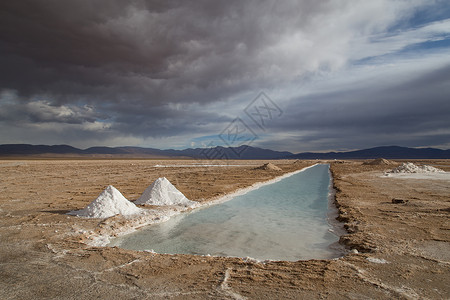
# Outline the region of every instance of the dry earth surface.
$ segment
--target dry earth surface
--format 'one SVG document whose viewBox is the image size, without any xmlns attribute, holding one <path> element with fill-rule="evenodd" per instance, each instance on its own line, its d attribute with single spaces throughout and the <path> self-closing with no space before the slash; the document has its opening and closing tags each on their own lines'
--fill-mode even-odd
<svg viewBox="0 0 450 300">
<path fill-rule="evenodd" d="M 426 180 L 387 178 L 379 176 L 393 166 L 362 165 L 359 161 L 331 162 L 340 221 L 344 223 L 347 233 L 341 237 L 341 242 L 351 251 L 339 259 L 259 263 L 237 258 L 224 258 L 183 255 L 165 255 L 114 248 L 88 246 L 89 238 L 98 234 L 113 233 L 131 221 L 116 216 L 105 220 L 80 218 L 66 215 L 68 211 L 82 208 L 95 199 L 107 185 L 112 184 L 131 200 L 135 200 L 156 178 L 165 176 L 190 199 L 203 202 L 261 181 L 265 181 L 289 172 L 311 165 L 316 162 L 270 161 L 283 171 L 254 170 L 265 161 L 228 161 L 229 167 L 178 167 L 174 165 L 189 165 L 200 161 L 112 160 L 0 160 L 0 299 L 246 299 L 434 299 L 450 299 L 450 263 L 450 182 L 446 180 Z M 443 169 L 450 172 L 450 160 L 423 162 Z M 404 203 L 391 203 L 393 199 L 409 200 Z M 170 166 L 162 168 L 154 165 Z"/>
</svg>

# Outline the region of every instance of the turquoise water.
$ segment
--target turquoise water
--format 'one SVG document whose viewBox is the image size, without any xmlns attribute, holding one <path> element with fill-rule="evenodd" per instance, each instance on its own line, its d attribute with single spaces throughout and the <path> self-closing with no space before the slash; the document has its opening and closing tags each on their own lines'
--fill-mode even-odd
<svg viewBox="0 0 450 300">
<path fill-rule="evenodd" d="M 272 184 L 263 186 L 244 195 L 238 196 L 229 201 L 223 203 L 173 217 L 169 221 L 149 226 L 131 234 L 114 239 L 109 245 L 136 250 L 152 250 L 158 253 L 183 254 L 198 254 L 203 255 L 249 257 L 261 260 L 269 259 L 274 260 L 289 260 L 334 258 L 339 256 L 338 252 L 329 246 L 339 240 L 338 236 L 330 232 L 331 226 L 328 222 L 330 177 L 328 165 L 320 164 Z"/>
</svg>

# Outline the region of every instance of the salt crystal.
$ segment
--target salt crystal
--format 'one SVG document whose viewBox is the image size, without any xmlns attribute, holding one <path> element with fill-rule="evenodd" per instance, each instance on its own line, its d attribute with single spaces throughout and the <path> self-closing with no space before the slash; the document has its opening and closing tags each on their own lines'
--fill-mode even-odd
<svg viewBox="0 0 450 300">
<path fill-rule="evenodd" d="M 74 211 L 69 212 L 68 214 L 73 215 L 92 218 L 107 218 L 113 216 L 117 214 L 126 215 L 131 215 L 139 213 L 144 210 L 140 209 L 134 204 L 126 199 L 116 188 L 110 185 L 98 196 L 98 198 L 92 202 L 82 210 Z"/>
<path fill-rule="evenodd" d="M 399 173 L 408 173 L 406 174 L 415 173 L 446 173 L 442 170 L 431 166 L 426 165 L 420 166 L 418 166 L 412 163 L 403 163 L 403 164 L 396 168 L 386 173 L 398 174 Z"/>
<path fill-rule="evenodd" d="M 154 181 L 144 192 L 139 199 L 135 200 L 135 204 L 142 204 L 162 206 L 165 205 L 176 205 L 191 206 L 196 204 L 196 202 L 188 200 L 183 194 L 164 177 L 162 177 Z"/>
<path fill-rule="evenodd" d="M 380 259 L 371 257 L 367 257 L 366 260 L 368 260 L 370 262 L 380 264 L 385 264 L 389 262 L 383 259 Z"/>
</svg>

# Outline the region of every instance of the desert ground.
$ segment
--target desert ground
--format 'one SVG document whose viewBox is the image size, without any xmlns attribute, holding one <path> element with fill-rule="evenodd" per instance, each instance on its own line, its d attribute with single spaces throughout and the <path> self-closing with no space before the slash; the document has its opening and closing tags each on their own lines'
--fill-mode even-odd
<svg viewBox="0 0 450 300">
<path fill-rule="evenodd" d="M 166 177 L 191 200 L 206 202 L 236 190 L 312 165 L 317 161 L 296 162 L 287 160 L 270 161 L 283 170 L 254 170 L 264 161 L 226 161 L 227 167 L 183 167 L 200 161 L 176 160 L 0 160 L 0 299 L 288 299 L 450 299 L 450 181 L 444 180 L 382 177 L 383 172 L 393 168 L 385 165 L 363 165 L 361 161 L 330 161 L 336 192 L 335 204 L 338 209 L 338 219 L 346 229 L 339 242 L 348 249 L 341 258 L 330 260 L 313 260 L 293 262 L 260 262 L 239 258 L 157 254 L 143 251 L 133 251 L 117 248 L 92 246 L 91 240 L 99 235 L 114 234 L 132 221 L 122 217 L 113 217 L 106 219 L 89 219 L 66 215 L 69 211 L 83 208 L 98 196 L 105 187 L 111 184 L 120 190 L 127 199 L 134 200 L 158 177 Z M 450 160 L 417 161 L 450 171 Z"/>
</svg>

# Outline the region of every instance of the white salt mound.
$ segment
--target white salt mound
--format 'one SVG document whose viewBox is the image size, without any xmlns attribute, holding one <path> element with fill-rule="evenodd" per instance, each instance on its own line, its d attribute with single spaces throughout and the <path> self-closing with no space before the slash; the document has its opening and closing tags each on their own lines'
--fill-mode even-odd
<svg viewBox="0 0 450 300">
<path fill-rule="evenodd" d="M 401 174 L 420 173 L 444 173 L 446 172 L 442 170 L 428 165 L 418 166 L 412 163 L 403 163 L 403 164 L 396 168 L 386 173 L 397 174 Z"/>
<path fill-rule="evenodd" d="M 275 165 L 271 163 L 268 163 L 264 164 L 260 166 L 255 168 L 255 170 L 268 170 L 281 171 L 282 169 Z"/>
<path fill-rule="evenodd" d="M 190 206 L 196 204 L 196 202 L 188 200 L 183 194 L 164 177 L 162 177 L 154 181 L 144 192 L 139 199 L 134 202 L 137 204 L 141 204 L 162 206 L 167 205 L 175 205 Z"/>
<path fill-rule="evenodd" d="M 379 158 L 371 161 L 365 162 L 364 161 L 363 165 L 393 165 L 397 163 L 390 161 L 383 158 Z"/>
<path fill-rule="evenodd" d="M 110 185 L 98 196 L 98 198 L 92 202 L 82 210 L 74 211 L 69 212 L 68 214 L 73 215 L 92 218 L 107 218 L 119 214 L 127 216 L 139 213 L 144 210 L 140 209 L 133 203 L 127 200 L 116 188 Z"/>
</svg>

